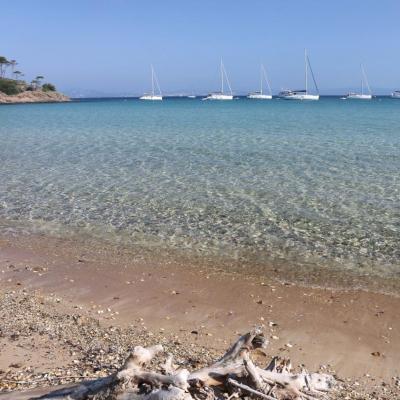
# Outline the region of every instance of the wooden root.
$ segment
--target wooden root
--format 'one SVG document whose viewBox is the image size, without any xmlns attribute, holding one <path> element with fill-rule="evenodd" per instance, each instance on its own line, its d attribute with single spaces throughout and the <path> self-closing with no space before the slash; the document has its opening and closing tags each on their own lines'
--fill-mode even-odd
<svg viewBox="0 0 400 400">
<path fill-rule="evenodd" d="M 56 390 L 49 389 L 47 394 L 35 399 L 74 400 L 104 399 L 115 400 L 210 400 L 226 398 L 241 398 L 249 396 L 266 400 L 283 399 L 305 399 L 309 400 L 323 397 L 333 388 L 335 381 L 332 375 L 302 372 L 297 374 L 291 372 L 290 361 L 275 357 L 265 370 L 255 365 L 250 356 L 252 350 L 266 346 L 267 342 L 258 328 L 240 337 L 236 342 L 221 358 L 211 365 L 190 373 L 187 369 L 177 369 L 173 362 L 172 356 L 168 356 L 164 365 L 160 367 L 160 372 L 150 371 L 146 369 L 153 358 L 164 350 L 161 345 L 144 348 L 140 346 L 136 346 L 119 371 L 107 377 Z"/>
</svg>

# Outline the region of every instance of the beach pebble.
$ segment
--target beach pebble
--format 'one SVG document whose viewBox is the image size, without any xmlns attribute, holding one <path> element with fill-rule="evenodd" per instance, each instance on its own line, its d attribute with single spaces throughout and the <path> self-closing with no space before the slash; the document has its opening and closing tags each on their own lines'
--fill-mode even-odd
<svg viewBox="0 0 400 400">
<path fill-rule="evenodd" d="M 9 365 L 9 368 L 21 368 L 22 366 L 22 364 L 20 363 L 13 363 Z"/>
</svg>

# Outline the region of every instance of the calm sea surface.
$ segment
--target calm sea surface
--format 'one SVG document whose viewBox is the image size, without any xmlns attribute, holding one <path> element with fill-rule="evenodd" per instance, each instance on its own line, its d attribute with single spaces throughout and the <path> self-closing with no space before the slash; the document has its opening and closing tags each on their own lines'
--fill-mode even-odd
<svg viewBox="0 0 400 400">
<path fill-rule="evenodd" d="M 327 268 L 333 266 L 374 275 L 400 277 L 400 100 L 385 98 L 368 101 L 343 101 L 337 98 L 323 98 L 319 102 L 255 101 L 242 99 L 229 102 L 205 102 L 188 99 L 168 99 L 162 102 L 142 102 L 132 99 L 77 102 L 66 104 L 9 105 L 0 107 L 0 234 L 20 229 L 26 232 L 41 232 L 62 235 L 81 233 L 131 246 L 174 249 L 235 258 L 251 257 L 259 262 L 290 261 L 296 269 L 314 263 Z"/>
</svg>

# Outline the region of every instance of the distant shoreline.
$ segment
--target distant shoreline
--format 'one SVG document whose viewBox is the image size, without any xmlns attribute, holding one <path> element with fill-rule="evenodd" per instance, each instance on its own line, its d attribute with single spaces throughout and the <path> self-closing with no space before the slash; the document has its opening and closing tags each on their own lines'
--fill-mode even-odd
<svg viewBox="0 0 400 400">
<path fill-rule="evenodd" d="M 77 97 L 71 97 L 70 100 L 75 102 L 84 101 L 89 101 L 112 100 L 139 100 L 141 95 L 133 95 L 131 96 L 111 96 Z M 164 95 L 164 100 L 169 99 L 194 100 L 200 100 L 204 97 L 206 97 L 206 94 L 200 94 L 195 96 L 197 98 L 190 98 L 186 95 Z M 334 95 L 320 95 L 321 98 L 325 98 L 340 99 L 344 94 L 336 94 Z M 241 94 L 239 95 L 235 95 L 235 98 L 248 100 L 251 102 L 257 102 L 257 100 L 251 99 L 247 99 L 247 94 Z M 391 99 L 393 98 L 389 95 L 374 95 L 374 98 L 380 99 L 384 98 Z M 279 99 L 278 95 L 273 95 L 273 99 Z M 258 101 L 264 102 L 268 103 L 268 101 L 258 100 Z"/>
<path fill-rule="evenodd" d="M 58 92 L 25 92 L 18 95 L 6 95 L 0 92 L 0 105 L 47 103 L 79 102 L 102 101 L 140 100 L 140 96 L 121 96 L 87 97 L 70 97 Z M 207 95 L 201 94 L 196 96 L 196 98 L 188 98 L 185 94 L 184 96 L 176 95 L 168 95 L 164 96 L 164 100 L 189 100 L 191 101 L 200 100 Z M 264 102 L 268 103 L 268 101 L 247 99 L 247 95 L 237 95 L 234 99 L 245 100 L 251 102 Z M 319 99 L 340 99 L 343 95 L 336 94 L 338 95 L 321 95 Z M 376 95 L 373 99 L 392 99 L 391 95 Z M 273 95 L 273 100 L 281 100 L 277 95 Z M 29 96 L 25 94 L 30 93 Z"/>
</svg>

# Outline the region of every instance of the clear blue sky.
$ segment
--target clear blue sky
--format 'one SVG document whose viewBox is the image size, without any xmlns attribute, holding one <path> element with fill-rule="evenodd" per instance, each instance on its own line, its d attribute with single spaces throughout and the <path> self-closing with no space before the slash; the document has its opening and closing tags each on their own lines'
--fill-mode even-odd
<svg viewBox="0 0 400 400">
<path fill-rule="evenodd" d="M 303 78 L 303 48 L 307 47 L 321 91 L 348 89 L 359 84 L 359 63 L 364 62 L 372 88 L 400 88 L 400 0 L 270 0 L 239 1 L 215 0 L 161 0 L 157 1 L 95 0 L 21 0 L 17 1 L 1 1 L 1 24 L 0 55 L 17 59 L 20 68 L 29 79 L 40 73 L 63 90 L 82 89 L 112 94 L 141 93 L 149 88 L 149 64 L 154 63 L 163 92 L 196 91 L 211 91 L 219 87 L 219 59 L 223 57 L 234 91 L 241 92 L 258 88 L 259 62 L 266 64 L 274 90 L 301 87 Z"/>
</svg>

